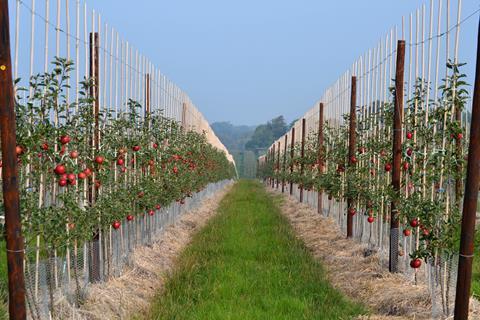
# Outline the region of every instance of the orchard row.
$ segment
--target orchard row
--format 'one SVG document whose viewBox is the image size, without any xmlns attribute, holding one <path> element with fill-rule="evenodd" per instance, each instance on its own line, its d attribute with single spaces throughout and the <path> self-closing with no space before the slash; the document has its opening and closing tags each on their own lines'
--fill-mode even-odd
<svg viewBox="0 0 480 320">
<path fill-rule="evenodd" d="M 129 221 L 146 214 L 154 215 L 158 209 L 175 201 L 184 204 L 184 199 L 201 190 L 208 184 L 233 177 L 234 169 L 225 154 L 208 143 L 204 134 L 188 131 L 175 121 L 162 116 L 160 112 L 145 112 L 145 116 L 140 116 L 142 107 L 138 102 L 131 100 L 118 112 L 105 108 L 95 115 L 95 100 L 91 94 L 95 84 L 93 79 L 84 79 L 75 103 L 69 103 L 66 94 L 73 66 L 72 62 L 59 58 L 55 58 L 53 71 L 32 77 L 28 91 L 17 87 L 17 153 L 21 182 L 21 208 L 24 232 L 27 245 L 38 236 L 51 248 L 57 248 L 72 240 L 88 240 L 101 229 L 120 229 L 123 218 Z"/>
<path fill-rule="evenodd" d="M 447 67 L 449 72 L 443 83 L 438 89 L 438 99 L 432 101 L 429 94 L 433 90 L 427 82 L 419 78 L 412 89 L 413 94 L 404 107 L 402 123 L 402 139 L 401 182 L 400 192 L 392 188 L 393 154 L 393 120 L 395 91 L 391 89 L 390 101 L 375 101 L 370 105 L 357 107 L 355 134 L 357 143 L 354 154 L 349 153 L 349 114 L 344 115 L 342 122 L 329 119 L 323 124 L 323 144 L 319 145 L 319 135 L 315 132 L 305 137 L 303 152 L 301 142 L 282 150 L 268 153 L 266 162 L 259 169 L 260 177 L 296 184 L 301 189 L 323 192 L 330 200 L 344 201 L 351 198 L 350 206 L 345 214 L 352 216 L 362 214 L 370 225 L 376 222 L 381 215 L 383 222 L 389 222 L 392 201 L 398 203 L 398 211 L 403 237 L 414 237 L 414 250 L 410 252 L 412 268 L 420 268 L 422 259 L 449 257 L 458 252 L 461 214 L 460 210 L 465 174 L 466 147 L 465 128 L 469 120 L 464 111 L 469 97 L 464 79 L 465 75 L 460 72 L 461 65 L 449 63 Z"/>
</svg>

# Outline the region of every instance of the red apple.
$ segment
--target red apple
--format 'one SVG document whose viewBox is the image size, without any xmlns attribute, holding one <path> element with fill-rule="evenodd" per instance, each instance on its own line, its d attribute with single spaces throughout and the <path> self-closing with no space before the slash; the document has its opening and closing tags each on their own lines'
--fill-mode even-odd
<svg viewBox="0 0 480 320">
<path fill-rule="evenodd" d="M 161 205 L 159 204 L 157 204 L 156 207 L 157 210 L 160 210 L 161 209 Z"/>
<path fill-rule="evenodd" d="M 78 151 L 74 151 L 76 150 L 70 152 L 70 158 L 73 159 L 77 159 L 79 155 Z"/>
<path fill-rule="evenodd" d="M 140 150 L 140 146 L 136 145 L 132 147 L 132 149 L 134 152 L 138 152 Z"/>
<path fill-rule="evenodd" d="M 105 160 L 104 157 L 100 156 L 96 156 L 95 158 L 95 162 L 100 165 L 103 164 L 104 160 Z"/>
<path fill-rule="evenodd" d="M 157 143 L 153 143 L 153 145 L 152 145 L 154 149 L 157 149 L 158 148 L 158 144 Z"/>
<path fill-rule="evenodd" d="M 55 167 L 54 171 L 57 175 L 61 175 L 65 174 L 66 170 L 65 166 L 61 164 L 60 164 Z"/>
<path fill-rule="evenodd" d="M 92 174 L 92 170 L 89 168 L 85 168 L 83 172 L 85 173 L 87 177 L 90 177 Z"/>
<path fill-rule="evenodd" d="M 154 210 L 149 210 L 149 212 L 148 212 L 150 216 L 153 216 L 155 214 Z"/>
<path fill-rule="evenodd" d="M 125 162 L 123 158 L 118 158 L 116 163 L 117 163 L 118 166 L 123 166 Z"/>
<path fill-rule="evenodd" d="M 118 221 L 116 221 L 112 223 L 112 227 L 117 230 L 118 229 L 121 227 L 121 223 Z"/>
<path fill-rule="evenodd" d="M 44 143 L 41 145 L 41 149 L 45 151 L 48 151 L 49 147 L 50 146 L 46 143 Z"/>
<path fill-rule="evenodd" d="M 351 214 L 349 215 L 354 216 L 356 213 L 356 209 L 352 207 L 348 209 L 348 214 Z"/>
<path fill-rule="evenodd" d="M 58 181 L 59 186 L 64 187 L 67 185 L 67 180 L 62 178 Z"/>
<path fill-rule="evenodd" d="M 410 158 L 412 156 L 413 152 L 414 151 L 410 148 L 408 148 L 406 152 L 406 153 Z"/>
<path fill-rule="evenodd" d="M 368 223 L 373 223 L 375 220 L 375 218 L 371 216 L 370 215 L 367 219 Z"/>
<path fill-rule="evenodd" d="M 67 135 L 65 135 L 61 137 L 60 138 L 59 140 L 62 145 L 68 144 L 71 140 L 71 138 Z"/>
<path fill-rule="evenodd" d="M 83 180 L 87 178 L 87 176 L 84 172 L 80 172 L 79 174 L 78 172 L 78 178 L 81 180 Z"/>
<path fill-rule="evenodd" d="M 404 236 L 407 237 L 411 235 L 411 230 L 409 229 L 404 229 L 403 232 Z"/>
<path fill-rule="evenodd" d="M 413 259 L 410 263 L 410 266 L 415 269 L 421 268 L 420 267 L 422 263 L 420 259 L 416 258 L 417 259 Z"/>
<path fill-rule="evenodd" d="M 412 132 L 408 132 L 406 135 L 406 138 L 410 140 L 411 139 L 413 138 L 413 133 Z"/>
<path fill-rule="evenodd" d="M 127 215 L 126 219 L 128 220 L 126 221 L 131 221 L 135 218 L 134 217 L 133 215 Z"/>
<path fill-rule="evenodd" d="M 390 172 L 392 168 L 392 167 L 390 163 L 385 164 L 385 168 L 384 166 L 386 172 Z"/>
<path fill-rule="evenodd" d="M 17 144 L 16 149 L 16 155 L 18 156 L 24 153 L 24 150 L 22 146 L 18 146 Z"/>
<path fill-rule="evenodd" d="M 415 228 L 419 226 L 419 222 L 417 218 L 415 218 L 410 221 L 410 226 L 413 228 Z"/>
</svg>

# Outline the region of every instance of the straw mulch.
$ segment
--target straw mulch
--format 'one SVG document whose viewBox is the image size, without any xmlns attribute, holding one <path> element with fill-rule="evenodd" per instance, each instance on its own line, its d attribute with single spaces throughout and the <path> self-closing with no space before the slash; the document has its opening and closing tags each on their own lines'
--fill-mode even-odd
<svg viewBox="0 0 480 320">
<path fill-rule="evenodd" d="M 402 274 L 390 274 L 381 264 L 377 254 L 366 254 L 366 247 L 358 242 L 345 238 L 334 220 L 325 218 L 318 214 L 315 210 L 291 197 L 283 196 L 281 203 L 282 213 L 286 216 L 299 238 L 303 241 L 314 257 L 320 259 L 327 270 L 327 276 L 332 285 L 354 300 L 362 303 L 368 307 L 374 315 L 361 317 L 357 319 L 369 319 L 373 320 L 388 319 L 392 320 L 409 319 L 431 319 L 431 300 L 426 287 L 410 283 Z"/>
<path fill-rule="evenodd" d="M 82 305 L 80 310 L 72 308 L 66 301 L 59 301 L 60 319 L 100 320 L 109 319 L 128 319 L 133 315 L 140 315 L 147 312 L 151 301 L 155 294 L 162 290 L 169 273 L 175 266 L 176 259 L 191 240 L 193 235 L 206 224 L 209 219 L 214 215 L 221 199 L 230 190 L 231 184 L 210 198 L 203 201 L 202 205 L 197 209 L 184 214 L 176 224 L 167 228 L 153 245 L 137 248 L 133 254 L 131 267 L 119 277 L 102 284 L 89 286 L 86 302 Z"/>
</svg>

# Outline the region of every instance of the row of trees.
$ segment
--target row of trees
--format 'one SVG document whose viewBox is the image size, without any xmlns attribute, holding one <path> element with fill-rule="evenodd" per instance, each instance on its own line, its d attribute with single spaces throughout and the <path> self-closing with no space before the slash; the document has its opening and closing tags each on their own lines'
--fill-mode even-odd
<svg viewBox="0 0 480 320">
<path fill-rule="evenodd" d="M 399 192 L 392 188 L 391 179 L 393 160 L 392 152 L 394 88 L 390 90 L 392 102 L 375 101 L 372 105 L 357 107 L 357 121 L 355 131 L 357 147 L 353 156 L 349 156 L 349 114 L 345 114 L 340 124 L 328 120 L 323 124 L 324 145 L 318 145 L 318 136 L 315 132 L 306 137 L 303 158 L 301 154 L 301 142 L 293 146 L 293 158 L 290 153 L 290 146 L 286 155 L 267 153 L 267 161 L 258 169 L 258 177 L 265 179 L 273 179 L 281 182 L 291 182 L 306 190 L 313 190 L 324 193 L 330 199 L 340 201 L 353 200 L 346 214 L 351 215 L 361 214 L 372 224 L 382 215 L 382 221 L 389 221 L 390 203 L 399 202 L 399 215 L 404 237 L 415 236 L 416 247 L 410 254 L 412 260 L 411 267 L 418 268 L 423 258 L 432 261 L 447 260 L 459 251 L 460 225 L 466 154 L 465 124 L 462 120 L 468 98 L 467 85 L 460 70 L 461 64 L 448 63 L 449 75 L 438 89 L 441 94 L 437 100 L 427 100 L 427 92 L 432 89 L 429 83 L 419 78 L 412 89 L 414 93 L 404 109 L 401 170 L 402 174 L 401 187 Z"/>
</svg>

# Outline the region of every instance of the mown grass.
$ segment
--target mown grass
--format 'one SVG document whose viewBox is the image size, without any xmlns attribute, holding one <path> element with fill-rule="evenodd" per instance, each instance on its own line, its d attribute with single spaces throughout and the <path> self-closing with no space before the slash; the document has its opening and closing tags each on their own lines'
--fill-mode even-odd
<svg viewBox="0 0 480 320">
<path fill-rule="evenodd" d="M 473 294 L 477 299 L 480 298 L 480 233 L 477 229 L 475 236 L 475 244 L 474 248 L 475 248 L 473 263 L 472 278 L 472 292 Z"/>
<path fill-rule="evenodd" d="M 287 221 L 281 216 L 277 203 L 279 199 L 267 194 L 259 183 L 245 180 L 239 182 L 220 204 L 219 213 L 204 229 L 195 236 L 191 244 L 180 257 L 178 270 L 171 276 L 166 285 L 165 291 L 157 296 L 147 319 L 322 319 L 350 319 L 354 316 L 366 312 L 364 307 L 348 300 L 327 282 L 322 266 L 312 258 L 302 242 L 296 239 Z"/>
</svg>

